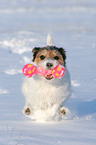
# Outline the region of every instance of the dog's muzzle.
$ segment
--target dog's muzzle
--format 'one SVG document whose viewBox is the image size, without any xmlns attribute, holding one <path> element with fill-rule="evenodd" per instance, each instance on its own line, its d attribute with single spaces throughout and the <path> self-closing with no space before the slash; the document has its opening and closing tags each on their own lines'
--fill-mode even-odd
<svg viewBox="0 0 96 145">
<path fill-rule="evenodd" d="M 53 65 L 53 64 L 48 62 L 46 65 L 48 69 L 51 69 Z"/>
<path fill-rule="evenodd" d="M 45 78 L 48 80 L 54 79 L 53 78 L 52 74 L 48 74 L 50 75 L 46 75 Z"/>
</svg>

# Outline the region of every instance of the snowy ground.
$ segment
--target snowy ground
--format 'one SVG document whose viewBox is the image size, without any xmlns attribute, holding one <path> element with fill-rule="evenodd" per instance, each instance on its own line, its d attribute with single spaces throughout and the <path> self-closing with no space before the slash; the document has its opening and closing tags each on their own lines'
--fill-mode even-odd
<svg viewBox="0 0 96 145">
<path fill-rule="evenodd" d="M 0 145 L 96 145 L 96 0 L 64 0 L 63 1 L 57 0 L 29 0 L 0 0 Z M 32 55 L 31 51 L 33 47 L 38 46 L 42 46 L 46 45 L 46 38 L 48 33 L 51 33 L 53 37 L 54 43 L 57 46 L 61 46 L 65 48 L 67 52 L 67 65 L 69 69 L 71 75 L 72 85 L 72 96 L 65 102 L 65 106 L 72 112 L 68 115 L 63 119 L 65 120 L 42 123 L 34 122 L 25 117 L 22 113 L 23 108 L 25 103 L 24 97 L 21 92 L 21 88 L 24 77 L 22 73 L 22 69 L 23 65 L 27 63 L 31 59 Z"/>
</svg>

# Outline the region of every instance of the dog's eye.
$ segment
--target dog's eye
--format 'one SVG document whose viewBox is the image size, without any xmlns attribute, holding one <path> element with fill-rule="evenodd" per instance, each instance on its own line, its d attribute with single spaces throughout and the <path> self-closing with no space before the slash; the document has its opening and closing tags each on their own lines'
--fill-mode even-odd
<svg viewBox="0 0 96 145">
<path fill-rule="evenodd" d="M 60 58 L 57 56 L 55 56 L 54 59 L 57 60 Z"/>
<path fill-rule="evenodd" d="M 44 60 L 45 58 L 44 54 L 43 56 L 42 54 L 40 57 L 41 60 Z"/>
</svg>

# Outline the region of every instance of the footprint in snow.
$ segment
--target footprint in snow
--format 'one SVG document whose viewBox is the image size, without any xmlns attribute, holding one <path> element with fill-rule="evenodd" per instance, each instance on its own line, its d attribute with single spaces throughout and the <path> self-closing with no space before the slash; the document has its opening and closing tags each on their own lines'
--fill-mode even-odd
<svg viewBox="0 0 96 145">
<path fill-rule="evenodd" d="M 12 69 L 8 69 L 10 70 L 5 70 L 4 73 L 10 75 L 14 75 L 20 73 L 22 73 L 22 70 Z"/>
<path fill-rule="evenodd" d="M 77 87 L 81 86 L 80 85 L 77 81 L 78 80 L 72 80 L 71 82 L 72 86 Z"/>
<path fill-rule="evenodd" d="M 7 94 L 9 92 L 5 89 L 0 88 L 0 94 Z"/>
</svg>

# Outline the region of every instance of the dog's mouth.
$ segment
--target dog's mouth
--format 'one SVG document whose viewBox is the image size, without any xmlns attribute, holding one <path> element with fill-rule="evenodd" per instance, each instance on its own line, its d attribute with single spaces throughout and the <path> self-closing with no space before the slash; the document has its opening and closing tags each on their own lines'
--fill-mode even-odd
<svg viewBox="0 0 96 145">
<path fill-rule="evenodd" d="M 54 79 L 53 78 L 52 74 L 48 74 L 50 75 L 46 75 L 45 78 L 48 80 Z"/>
</svg>

